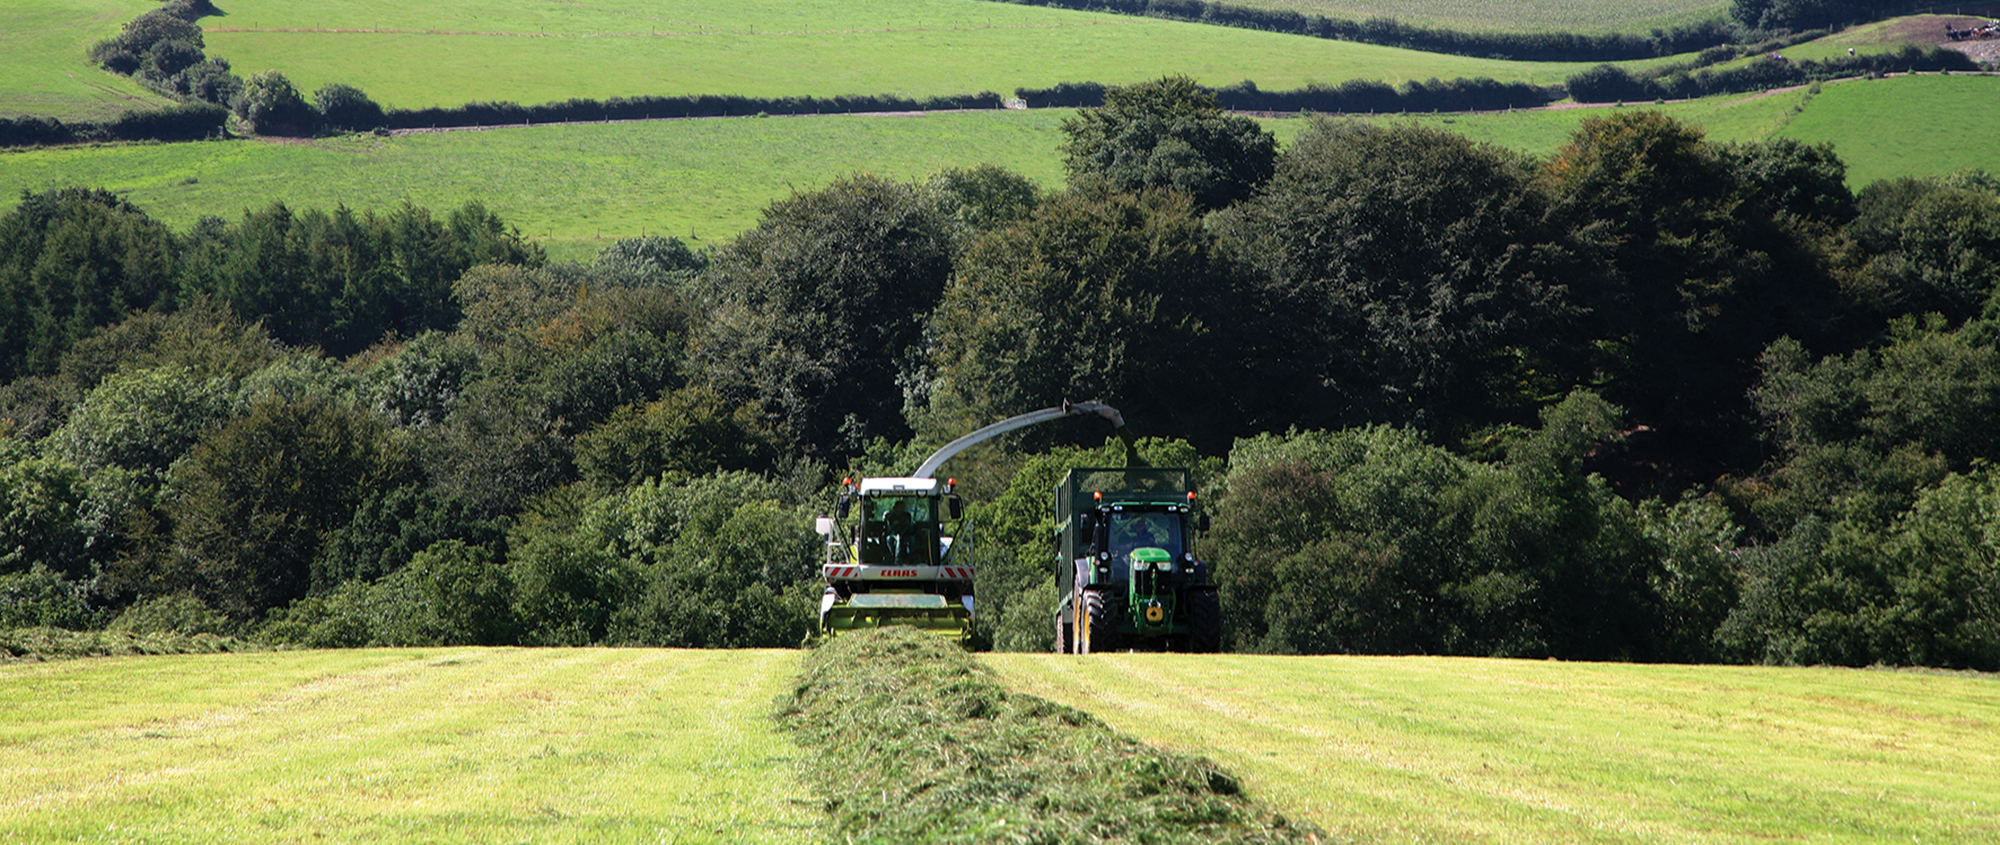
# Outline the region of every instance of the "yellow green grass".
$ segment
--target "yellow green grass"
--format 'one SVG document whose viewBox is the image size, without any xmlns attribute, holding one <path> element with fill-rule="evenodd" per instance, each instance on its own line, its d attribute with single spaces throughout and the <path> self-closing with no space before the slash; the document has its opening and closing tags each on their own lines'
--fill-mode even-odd
<svg viewBox="0 0 2000 845">
<path fill-rule="evenodd" d="M 810 838 L 818 811 L 791 775 L 797 749 L 775 732 L 769 716 L 774 696 L 787 689 L 796 670 L 796 652 L 778 651 L 433 649 L 112 658 L 0 666 L 0 842 L 795 842 Z"/>
<path fill-rule="evenodd" d="M 130 109 L 158 107 L 170 102 L 133 81 L 99 69 L 90 62 L 86 52 L 92 43 L 118 33 L 124 22 L 157 5 L 145 0 L 12 0 L 0 5 L 0 118 L 27 115 L 53 117 L 67 121 L 108 119 Z"/>
<path fill-rule="evenodd" d="M 871 116 L 783 117 L 550 126 L 378 137 L 354 136 L 295 143 L 240 142 L 106 146 L 0 152 L 0 210 L 16 204 L 20 192 L 77 184 L 115 189 L 152 215 L 181 230 L 208 214 L 232 218 L 276 200 L 302 207 L 387 209 L 404 200 L 441 210 L 478 199 L 559 257 L 584 259 L 617 238 L 651 234 L 674 235 L 701 244 L 718 244 L 753 226 L 762 208 L 794 191 L 811 191 L 856 171 L 909 180 L 947 168 L 996 163 L 1053 187 L 1060 183 L 1059 122 L 1066 109 L 895 117 Z"/>
<path fill-rule="evenodd" d="M 1121 731 L 1171 751 L 1205 754 L 1244 779 L 1246 789 L 1272 806 L 1355 841 L 1537 843 L 1993 842 L 2000 832 L 2000 678 L 1860 670 L 1620 665 L 1440 658 L 1095 655 L 1086 658 L 997 654 L 984 657 L 1013 689 L 1085 709 Z"/>
<path fill-rule="evenodd" d="M 203 18 L 210 53 L 228 58 L 240 74 L 278 68 L 308 93 L 329 82 L 356 85 L 386 106 L 408 108 L 494 100 L 529 104 L 568 99 L 650 95 L 733 94 L 761 97 L 890 93 L 921 96 L 997 91 L 1081 81 L 1123 84 L 1179 72 L 1216 86 L 1249 79 L 1270 90 L 1364 78 L 1395 82 L 1426 78 L 1482 77 L 1547 84 L 1558 82 L 1591 63 L 1506 62 L 1163 20 L 969 0 L 595 0 L 582 4 L 522 0 L 445 0 L 408 4 L 365 0 L 230 0 L 226 16 Z"/>
<path fill-rule="evenodd" d="M 1389 17 L 1408 24 L 1491 32 L 1647 33 L 1651 30 L 1727 17 L 1729 3 L 1710 0 L 1632 0 L 1628 2 L 1591 2 L 1587 0 L 1223 0 L 1231 5 L 1282 10 L 1349 20 Z"/>
</svg>

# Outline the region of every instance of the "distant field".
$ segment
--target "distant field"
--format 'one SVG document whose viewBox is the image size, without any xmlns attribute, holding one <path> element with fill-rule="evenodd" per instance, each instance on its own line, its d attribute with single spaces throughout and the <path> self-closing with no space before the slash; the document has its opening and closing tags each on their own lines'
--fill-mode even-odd
<svg viewBox="0 0 2000 845">
<path fill-rule="evenodd" d="M 1014 689 L 1087 710 L 1123 732 L 1169 750 L 1206 755 L 1240 775 L 1252 796 L 1333 832 L 1339 841 L 1545 843 L 2000 842 L 2000 678 L 1858 670 L 1655 666 L 1432 658 L 1097 655 L 1085 658 L 993 653 L 982 657 Z"/>
<path fill-rule="evenodd" d="M 288 143 L 255 141 L 0 151 L 0 211 L 13 206 L 20 192 L 77 184 L 110 187 L 176 228 L 185 229 L 204 214 L 233 218 L 277 199 L 296 207 L 389 208 L 403 200 L 443 210 L 477 198 L 561 258 L 587 258 L 611 240 L 650 232 L 716 245 L 751 227 L 769 202 L 861 170 L 898 179 L 918 179 L 942 169 L 989 163 L 1007 167 L 1052 188 L 1062 184 L 1059 123 L 1070 110 L 937 113 L 922 117 L 787 117 L 530 127 L 375 138 L 371 136 Z M 1877 179 L 1945 173 L 1969 165 L 2000 171 L 2000 109 L 2000 78 L 1953 75 L 1836 83 L 1814 97 L 1803 89 L 1770 96 L 1728 95 L 1684 103 L 1631 105 L 1624 108 L 1655 108 L 1703 127 L 1712 141 L 1743 141 L 1782 135 L 1835 144 L 1857 189 Z M 1379 118 L 1422 122 L 1538 156 L 1556 151 L 1585 117 L 1605 114 L 1601 108 Z M 1306 120 L 1266 120 L 1282 143 L 1290 143 Z"/>
<path fill-rule="evenodd" d="M 1468 76 L 1555 84 L 1589 63 L 1505 62 L 1153 19 L 964 0 L 600 0 L 582 4 L 525 0 L 438 0 L 410 5 L 364 0 L 232 0 L 226 16 L 203 19 L 210 53 L 228 58 L 240 74 L 278 68 L 307 92 L 332 81 L 358 86 L 387 106 L 409 108 L 497 100 L 529 104 L 576 98 L 704 93 L 779 96 L 898 93 L 919 96 L 997 91 L 1081 81 L 1128 83 L 1180 72 L 1215 86 L 1250 79 L 1270 90 L 1362 78 L 1390 81 Z"/>
<path fill-rule="evenodd" d="M 819 811 L 791 774 L 796 747 L 772 730 L 771 703 L 792 682 L 797 654 L 787 651 L 402 649 L 94 659 L 0 667 L 0 842 L 94 841 L 200 843 L 297 842 L 797 842 L 809 838 Z"/>
<path fill-rule="evenodd" d="M 2000 175 L 2000 76 L 1928 75 L 1915 77 L 1847 82 L 1827 86 L 1781 133 L 1808 142 L 1833 141 L 1849 167 L 1849 182 L 1858 187 L 1877 180 L 1897 177 L 1941 175 L 1963 167 L 1978 167 Z"/>
<path fill-rule="evenodd" d="M 127 78 L 102 71 L 90 63 L 86 51 L 92 43 L 118 33 L 124 22 L 157 5 L 145 0 L 9 0 L 0 6 L 0 117 L 27 115 L 55 117 L 66 121 L 105 119 L 136 107 L 157 107 L 168 102 Z"/>
<path fill-rule="evenodd" d="M 1596 34 L 1616 32 L 1644 34 L 1655 28 L 1668 28 L 1727 16 L 1730 3 L 1711 0 L 1464 0 L 1224 0 L 1232 5 L 1287 10 L 1354 20 L 1386 16 L 1405 23 L 1444 28 L 1504 32 L 1531 32 L 1554 31 Z"/>
<path fill-rule="evenodd" d="M 244 210 L 281 200 L 296 208 L 346 205 L 359 209 L 387 209 L 404 200 L 440 210 L 478 199 L 559 257 L 586 258 L 616 238 L 667 233 L 702 244 L 716 244 L 750 228 L 765 205 L 794 191 L 810 191 L 856 171 L 913 180 L 949 167 L 999 164 L 1053 187 L 1061 183 L 1059 122 L 1068 109 L 896 117 L 784 117 L 551 126 L 377 137 L 355 136 L 296 143 L 245 141 L 0 151 L 0 211 L 15 205 L 21 191 L 80 184 L 115 189 L 153 216 L 183 230 L 205 214 L 238 219 Z"/>
</svg>

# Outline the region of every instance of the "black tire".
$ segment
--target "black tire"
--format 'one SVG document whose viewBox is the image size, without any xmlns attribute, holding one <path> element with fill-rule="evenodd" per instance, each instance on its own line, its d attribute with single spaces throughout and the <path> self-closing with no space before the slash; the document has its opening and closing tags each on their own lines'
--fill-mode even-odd
<svg viewBox="0 0 2000 845">
<path fill-rule="evenodd" d="M 1075 643 L 1073 625 L 1070 621 L 1074 612 L 1072 608 L 1065 606 L 1060 608 L 1055 620 L 1055 628 L 1056 640 L 1055 649 L 1058 654 L 1073 654 Z"/>
<path fill-rule="evenodd" d="M 1186 591 L 1182 596 L 1182 605 L 1189 631 L 1186 637 L 1186 651 L 1193 653 L 1213 653 L 1221 651 L 1221 615 L 1219 597 L 1216 591 L 1208 589 Z"/>
<path fill-rule="evenodd" d="M 1112 627 L 1105 597 L 1099 591 L 1090 590 L 1083 592 L 1084 612 L 1083 623 L 1085 630 L 1077 648 L 1077 653 L 1108 652 L 1117 650 L 1117 635 Z"/>
</svg>

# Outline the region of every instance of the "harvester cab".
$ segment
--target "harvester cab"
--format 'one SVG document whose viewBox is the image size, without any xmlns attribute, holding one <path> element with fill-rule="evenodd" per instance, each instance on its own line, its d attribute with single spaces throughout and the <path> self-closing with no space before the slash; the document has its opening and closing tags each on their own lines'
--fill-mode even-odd
<svg viewBox="0 0 2000 845">
<path fill-rule="evenodd" d="M 1058 651 L 1072 653 L 1137 648 L 1198 652 L 1216 652 L 1220 646 L 1220 603 L 1209 568 L 1195 553 L 1194 535 L 1207 530 L 1209 519 L 1195 510 L 1195 495 L 1184 468 L 1125 467 L 1072 469 L 1056 492 L 1059 602 L 1055 619 Z"/>
<path fill-rule="evenodd" d="M 889 624 L 913 625 L 964 641 L 970 637 L 974 598 L 972 567 L 956 565 L 951 528 L 962 521 L 963 507 L 951 480 L 905 477 L 845 480 L 834 517 L 820 517 L 816 527 L 825 540 L 822 572 L 828 584 L 822 594 L 820 628 L 822 635 Z"/>
</svg>

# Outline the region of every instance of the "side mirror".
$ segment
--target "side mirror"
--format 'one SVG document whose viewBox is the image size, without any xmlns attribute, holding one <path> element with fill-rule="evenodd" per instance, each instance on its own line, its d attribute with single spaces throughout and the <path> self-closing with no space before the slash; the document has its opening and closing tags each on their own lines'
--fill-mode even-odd
<svg viewBox="0 0 2000 845">
<path fill-rule="evenodd" d="M 845 520 L 848 517 L 852 502 L 851 495 L 844 493 L 838 497 L 836 511 L 836 518 Z"/>
<path fill-rule="evenodd" d="M 836 526 L 836 522 L 834 518 L 828 517 L 817 517 L 815 523 L 815 529 L 818 534 L 830 540 L 835 536 Z"/>
<path fill-rule="evenodd" d="M 1206 533 L 1211 530 L 1211 519 L 1209 514 L 1203 513 L 1196 516 L 1194 528 L 1197 532 Z"/>
<path fill-rule="evenodd" d="M 962 499 L 955 495 L 948 498 L 946 502 L 948 517 L 951 521 L 957 521 L 963 519 L 963 504 Z"/>
</svg>

